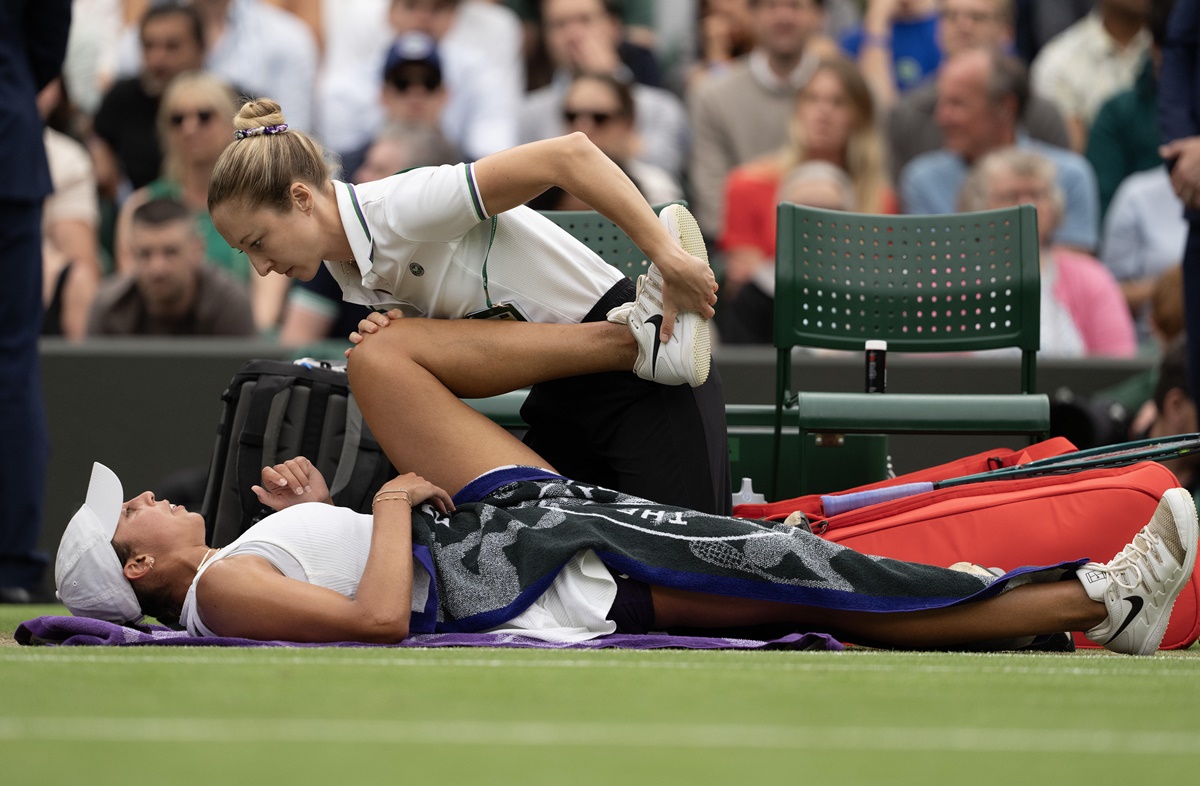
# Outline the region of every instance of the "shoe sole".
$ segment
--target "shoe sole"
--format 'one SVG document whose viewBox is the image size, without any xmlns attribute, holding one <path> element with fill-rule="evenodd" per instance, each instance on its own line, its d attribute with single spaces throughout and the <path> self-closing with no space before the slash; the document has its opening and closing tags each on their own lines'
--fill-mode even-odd
<svg viewBox="0 0 1200 786">
<path fill-rule="evenodd" d="M 1191 577 L 1195 567 L 1197 549 L 1200 538 L 1200 524 L 1191 494 L 1181 487 L 1167 490 L 1162 499 L 1168 503 L 1172 513 L 1172 517 L 1178 532 L 1180 522 L 1186 522 L 1186 526 L 1179 533 L 1185 552 L 1184 564 L 1170 590 L 1171 600 L 1164 608 L 1152 629 L 1150 635 L 1136 654 L 1141 655 L 1151 655 L 1157 651 L 1164 636 L 1175 603 L 1183 588 Z"/>
<path fill-rule="evenodd" d="M 694 318 L 699 322 L 691 332 L 691 348 L 685 344 L 682 351 L 683 357 L 692 356 L 693 372 L 687 383 L 692 387 L 698 387 L 704 385 L 710 373 L 711 355 L 711 343 L 710 330 L 707 321 L 692 312 L 677 314 L 675 330 L 677 335 L 680 331 L 680 323 L 684 320 Z"/>
<path fill-rule="evenodd" d="M 662 211 L 660 215 L 666 226 L 678 240 L 682 248 L 688 253 L 702 260 L 707 265 L 709 261 L 702 233 L 693 215 L 683 205 L 668 205 Z"/>
<path fill-rule="evenodd" d="M 707 266 L 709 262 L 707 252 L 702 234 L 697 222 L 689 211 L 681 205 L 667 205 L 661 213 L 660 219 L 679 243 L 685 252 L 704 261 Z M 690 386 L 699 387 L 705 383 L 710 373 L 711 357 L 711 332 L 708 320 L 695 313 L 698 323 L 693 334 L 691 353 L 693 360 L 694 378 L 698 381 Z"/>
</svg>

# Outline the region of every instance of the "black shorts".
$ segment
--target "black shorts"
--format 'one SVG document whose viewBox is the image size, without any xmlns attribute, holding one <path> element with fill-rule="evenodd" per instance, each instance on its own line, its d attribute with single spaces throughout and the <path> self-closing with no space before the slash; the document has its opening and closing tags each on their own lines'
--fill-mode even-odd
<svg viewBox="0 0 1200 786">
<path fill-rule="evenodd" d="M 524 442 L 548 461 L 563 476 L 666 504 L 718 515 L 731 514 L 730 471 L 725 407 L 719 372 L 714 363 L 707 382 L 699 388 L 660 385 L 639 378 L 628 372 L 607 372 L 548 381 L 534 385 L 520 413 L 529 427 Z M 604 320 L 608 309 L 634 299 L 633 283 L 622 278 L 585 318 L 585 322 Z"/>
<path fill-rule="evenodd" d="M 650 585 L 627 576 L 609 567 L 610 573 L 616 582 L 617 594 L 606 618 L 617 624 L 617 634 L 646 634 L 653 628 L 654 614 Z"/>
</svg>

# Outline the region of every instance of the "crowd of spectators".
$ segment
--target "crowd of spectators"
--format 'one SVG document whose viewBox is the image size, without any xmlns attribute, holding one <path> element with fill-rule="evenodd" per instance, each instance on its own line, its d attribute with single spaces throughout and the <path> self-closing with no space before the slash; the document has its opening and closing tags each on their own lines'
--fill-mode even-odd
<svg viewBox="0 0 1200 786">
<path fill-rule="evenodd" d="M 1197 429 L 1192 392 L 1200 388 L 1200 108 L 1200 0 L 14 0 L 0 6 L 0 52 L 4 155 L 0 156 L 0 250 L 11 272 L 0 298 L 6 321 L 0 363 L 5 410 L 0 468 L 0 601 L 27 600 L 45 561 L 34 553 L 49 448 L 38 384 L 36 331 L 84 342 L 92 336 L 252 336 L 304 351 L 319 341 L 345 341 L 366 308 L 343 302 L 338 284 L 324 268 L 311 282 L 260 276 L 215 231 L 206 210 L 209 175 L 232 136 L 232 116 L 245 97 L 272 97 L 283 106 L 290 124 L 315 135 L 329 150 L 342 180 L 366 183 L 408 168 L 474 160 L 517 144 L 572 132 L 585 133 L 654 204 L 686 199 L 700 224 L 721 286 L 715 337 L 726 344 L 771 342 L 775 207 L 780 201 L 871 213 L 937 213 L 1034 203 L 1039 222 L 1043 356 L 1164 356 L 1159 389 L 1133 420 L 1128 435 L 1158 435 Z M 531 205 L 544 210 L 586 208 L 570 194 L 550 190 Z M 1179 476 L 1200 487 L 1200 471 L 1189 464 Z"/>
<path fill-rule="evenodd" d="M 296 347 L 344 335 L 361 315 L 322 276 L 309 283 L 258 275 L 215 232 L 205 211 L 208 174 L 231 135 L 230 118 L 243 96 L 279 99 L 291 123 L 316 135 L 337 157 L 342 179 L 364 183 L 410 167 L 476 159 L 515 144 L 581 131 L 626 172 L 652 204 L 686 199 L 701 225 L 723 285 L 717 336 L 727 343 L 770 343 L 775 205 L 782 200 L 871 213 L 943 213 L 1025 201 L 1037 204 L 1042 237 L 1043 354 L 1078 356 L 1158 352 L 1150 312 L 1162 276 L 1178 274 L 1188 227 L 1161 151 L 1155 108 L 1162 44 L 1172 0 L 1104 0 L 1046 3 L 1009 0 L 193 0 L 77 0 L 63 75 L 39 99 L 55 190 L 44 206 L 45 331 L 81 341 L 91 334 L 259 335 Z M 531 204 L 539 209 L 586 209 L 572 195 L 552 190 Z"/>
</svg>

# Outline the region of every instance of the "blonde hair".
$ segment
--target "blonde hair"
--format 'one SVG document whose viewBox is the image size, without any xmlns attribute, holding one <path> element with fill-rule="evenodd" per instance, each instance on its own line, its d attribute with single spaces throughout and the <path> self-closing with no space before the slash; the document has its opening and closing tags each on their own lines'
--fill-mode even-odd
<svg viewBox="0 0 1200 786">
<path fill-rule="evenodd" d="M 195 95 L 210 104 L 215 116 L 212 122 L 226 122 L 237 110 L 237 95 L 227 82 L 207 72 L 201 71 L 191 71 L 179 74 L 170 82 L 164 92 L 156 118 L 156 128 L 164 151 L 163 174 L 167 179 L 178 182 L 182 177 L 184 168 L 181 151 L 170 142 L 171 117 L 177 101 L 186 95 Z"/>
<path fill-rule="evenodd" d="M 874 100 L 868 85 L 854 62 L 839 54 L 821 58 L 809 80 L 808 84 L 820 73 L 827 71 L 836 77 L 852 105 L 855 115 L 855 124 L 847 142 L 845 154 L 845 168 L 853 183 L 855 199 L 859 211 L 869 213 L 882 213 L 885 206 L 885 196 L 890 187 L 886 169 L 885 145 L 877 124 Z M 786 172 L 807 161 L 807 144 L 795 111 L 789 125 L 789 145 L 781 152 L 780 169 Z M 804 100 L 807 86 L 797 93 L 797 105 Z"/>
<path fill-rule="evenodd" d="M 248 210 L 270 207 L 280 212 L 287 212 L 291 206 L 290 187 L 297 180 L 320 189 L 331 179 L 331 172 L 323 146 L 301 131 L 286 129 L 244 137 L 234 142 L 223 151 L 213 171 L 208 190 L 208 206 L 210 214 L 218 205 L 235 201 Z M 285 119 L 280 105 L 272 99 L 264 98 L 247 102 L 234 118 L 235 131 L 284 126 Z"/>
</svg>

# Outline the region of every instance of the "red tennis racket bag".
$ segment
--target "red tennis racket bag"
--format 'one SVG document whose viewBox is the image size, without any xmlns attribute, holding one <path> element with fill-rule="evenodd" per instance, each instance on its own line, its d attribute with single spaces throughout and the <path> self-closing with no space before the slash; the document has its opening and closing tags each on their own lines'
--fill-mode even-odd
<svg viewBox="0 0 1200 786">
<path fill-rule="evenodd" d="M 1025 478 L 987 481 L 933 490 L 826 517 L 820 496 L 815 495 L 762 505 L 738 505 L 735 515 L 778 520 L 797 510 L 805 512 L 815 533 L 864 553 L 917 562 L 946 566 L 962 561 L 1008 570 L 1026 565 L 1050 564 L 1084 557 L 1106 563 L 1147 523 L 1164 491 L 1179 485 L 1174 475 L 1161 464 L 1145 461 L 1128 465 Z M 1071 452 L 1073 448 L 1067 440 L 1054 439 L 1018 452 L 996 450 L 852 491 L 926 480 L 945 479 Z M 1200 589 L 1193 575 L 1177 600 L 1161 646 L 1162 650 L 1188 647 L 1200 637 Z M 1076 644 L 1082 648 L 1098 646 L 1076 633 Z"/>
</svg>

